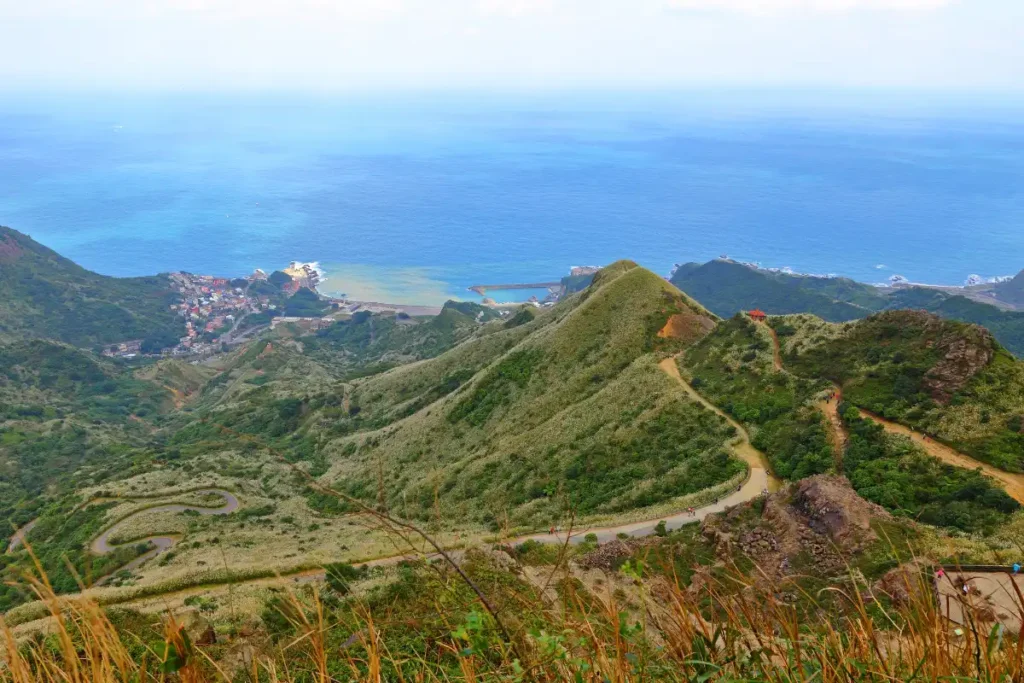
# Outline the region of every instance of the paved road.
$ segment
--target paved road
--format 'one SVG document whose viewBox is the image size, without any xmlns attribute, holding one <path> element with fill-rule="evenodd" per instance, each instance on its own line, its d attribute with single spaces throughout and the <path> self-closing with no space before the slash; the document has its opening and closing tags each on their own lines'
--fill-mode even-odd
<svg viewBox="0 0 1024 683">
<path fill-rule="evenodd" d="M 946 571 L 944 577 L 935 581 L 935 587 L 938 593 L 940 612 L 953 622 L 963 625 L 969 622 L 967 615 L 977 618 L 977 610 L 988 611 L 1013 634 L 1020 634 L 1022 623 L 1021 610 L 1022 606 L 1018 597 L 1018 590 L 1024 591 L 1024 575 L 1015 575 L 1008 571 L 979 572 L 975 571 L 959 571 L 951 569 Z M 968 594 L 964 594 L 961 587 L 965 581 L 971 590 Z"/>
<path fill-rule="evenodd" d="M 158 512 L 178 512 L 193 511 L 201 515 L 226 515 L 235 512 L 239 506 L 238 498 L 228 491 L 217 489 L 210 489 L 190 492 L 192 494 L 218 494 L 224 501 L 224 505 L 216 508 L 173 503 L 145 508 L 121 520 L 96 537 L 90 545 L 90 551 L 97 555 L 102 555 L 112 552 L 123 545 L 135 545 L 141 543 L 152 543 L 155 547 L 151 550 L 96 581 L 94 585 L 103 585 L 114 573 L 124 570 L 131 570 L 173 547 L 181 538 L 177 535 L 157 535 L 134 540 L 125 544 L 114 544 L 109 540 L 132 519 L 140 514 Z"/>
<path fill-rule="evenodd" d="M 766 456 L 751 445 L 748 433 L 741 425 L 702 396 L 681 377 L 675 358 L 667 358 L 659 364 L 660 368 L 676 381 L 695 400 L 727 421 L 736 430 L 737 436 L 730 448 L 749 465 L 749 477 L 740 487 L 714 503 L 695 509 L 693 515 L 685 511 L 655 519 L 604 527 L 574 529 L 570 542 L 576 544 L 583 542 L 587 534 L 596 534 L 600 542 L 609 542 L 622 533 L 634 538 L 652 535 L 658 523 L 665 520 L 667 530 L 677 529 L 688 524 L 698 522 L 710 515 L 754 499 L 767 490 L 773 492 L 781 488 L 781 481 L 772 474 Z M 147 509 L 162 511 L 177 511 L 192 509 L 204 514 L 228 514 L 238 508 L 238 500 L 227 491 L 210 490 L 223 496 L 226 502 L 224 507 L 214 509 L 180 505 L 170 505 Z M 144 538 L 157 544 L 158 548 L 120 569 L 131 569 L 172 546 L 178 539 L 172 536 Z M 520 543 L 530 539 L 548 543 L 565 543 L 565 533 L 546 534 L 542 533 L 506 539 L 509 543 Z M 423 557 L 411 553 L 397 556 L 384 557 L 362 563 L 371 566 L 382 566 Z M 118 529 L 119 523 L 96 539 L 93 544 L 94 552 L 108 552 L 116 546 L 109 545 L 109 536 Z M 289 580 L 302 583 L 321 580 L 325 577 L 322 571 L 311 570 L 292 575 Z M 173 595 L 203 592 L 206 588 L 198 586 L 175 591 Z M 275 583 L 280 579 L 262 579 L 237 582 L 243 584 Z M 457 561 L 462 555 L 462 551 L 453 550 L 448 553 Z M 426 559 L 437 559 L 437 554 L 427 554 Z"/>
<path fill-rule="evenodd" d="M 660 521 L 665 521 L 667 530 L 677 529 L 685 525 L 701 521 L 708 515 L 721 512 L 728 508 L 751 500 L 761 495 L 765 490 L 777 491 L 782 483 L 772 474 L 766 456 L 751 445 L 748 433 L 741 425 L 701 395 L 681 377 L 675 358 L 667 358 L 659 363 L 660 368 L 679 383 L 689 396 L 724 419 L 736 430 L 737 438 L 730 447 L 736 455 L 746 462 L 750 468 L 748 479 L 736 490 L 714 503 L 695 509 L 692 514 L 685 511 L 656 519 L 598 528 L 583 528 L 573 531 L 572 543 L 581 543 L 587 534 L 596 534 L 600 543 L 614 540 L 620 533 L 632 537 L 641 537 L 651 535 Z M 513 539 L 517 542 L 533 540 L 549 543 L 560 543 L 565 541 L 565 533 L 541 533 Z"/>
</svg>

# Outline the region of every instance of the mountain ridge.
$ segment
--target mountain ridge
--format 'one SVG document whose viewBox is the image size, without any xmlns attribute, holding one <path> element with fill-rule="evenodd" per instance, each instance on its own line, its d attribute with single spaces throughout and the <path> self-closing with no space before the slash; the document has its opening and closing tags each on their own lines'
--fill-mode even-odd
<svg viewBox="0 0 1024 683">
<path fill-rule="evenodd" d="M 93 273 L 15 230 L 0 225 L 0 288 L 6 294 L 0 302 L 0 336 L 15 338 L 26 336 L 54 339 L 81 347 L 93 347 L 139 339 L 151 350 L 173 345 L 184 332 L 184 324 L 169 308 L 177 299 L 167 276 L 114 278 Z"/>
</svg>

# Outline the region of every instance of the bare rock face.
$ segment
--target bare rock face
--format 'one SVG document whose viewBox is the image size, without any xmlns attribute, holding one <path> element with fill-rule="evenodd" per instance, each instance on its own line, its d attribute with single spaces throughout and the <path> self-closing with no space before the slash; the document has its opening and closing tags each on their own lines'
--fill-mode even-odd
<svg viewBox="0 0 1024 683">
<path fill-rule="evenodd" d="M 723 514 L 710 516 L 703 522 L 702 535 L 715 544 L 716 552 L 722 559 L 733 558 L 739 553 L 751 558 L 765 575 L 779 578 L 804 569 L 797 564 L 810 562 L 819 573 L 845 572 L 847 559 L 863 550 L 878 538 L 869 524 L 874 520 L 891 518 L 888 511 L 857 496 L 844 476 L 818 475 L 793 484 L 765 499 L 759 517 L 752 514 L 757 507 L 738 506 Z"/>
<path fill-rule="evenodd" d="M 808 526 L 817 533 L 826 537 L 846 552 L 858 552 L 867 544 L 878 539 L 870 527 L 870 522 L 875 519 L 891 519 L 891 515 L 883 508 L 860 497 L 853 489 L 845 477 L 833 475 L 819 475 L 797 482 L 792 505 L 807 521 Z"/>
<path fill-rule="evenodd" d="M 937 402 L 945 404 L 981 370 L 991 361 L 995 353 L 995 343 L 990 333 L 982 328 L 972 326 L 966 335 L 946 334 L 936 342 L 936 346 L 945 352 L 943 358 L 927 372 L 924 378 L 924 387 Z"/>
</svg>

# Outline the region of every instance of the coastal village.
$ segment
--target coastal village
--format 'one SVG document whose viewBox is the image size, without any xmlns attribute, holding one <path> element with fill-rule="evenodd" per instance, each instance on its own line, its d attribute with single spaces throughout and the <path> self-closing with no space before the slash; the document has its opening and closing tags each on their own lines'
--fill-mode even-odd
<svg viewBox="0 0 1024 683">
<path fill-rule="evenodd" d="M 268 274 L 259 268 L 246 277 L 232 278 L 176 272 L 169 275 L 172 287 L 181 299 L 169 307 L 184 320 L 185 332 L 176 345 L 163 349 L 160 356 L 199 357 L 211 355 L 283 324 L 294 324 L 308 332 L 314 332 L 336 322 L 338 316 L 363 311 L 376 313 L 397 312 L 413 316 L 437 314 L 439 307 L 359 302 L 323 296 L 316 290 L 323 277 L 315 263 L 291 262 L 288 267 Z M 592 277 L 598 266 L 573 266 L 568 277 L 560 282 L 529 284 L 478 285 L 469 289 L 483 296 L 482 304 L 502 308 L 513 305 L 551 306 L 565 294 L 567 281 Z M 323 316 L 288 316 L 288 299 L 305 287 L 331 306 Z M 547 288 L 547 296 L 541 301 L 535 296 L 516 304 L 499 304 L 484 295 L 488 290 Z M 103 353 L 107 356 L 129 359 L 146 354 L 142 340 L 131 340 L 109 346 Z"/>
<path fill-rule="evenodd" d="M 269 275 L 259 268 L 244 278 L 228 278 L 184 272 L 174 272 L 169 275 L 172 287 L 180 297 L 180 301 L 169 307 L 184 319 L 185 333 L 176 345 L 163 350 L 161 355 L 170 356 L 208 355 L 223 349 L 224 345 L 240 342 L 280 321 L 291 320 L 282 316 L 284 303 L 288 297 L 305 287 L 315 292 L 321 276 L 314 264 L 292 262 L 288 267 Z M 131 340 L 110 346 L 103 355 L 129 359 L 143 354 L 143 340 Z M 342 304 L 343 300 L 332 300 L 335 305 Z"/>
</svg>

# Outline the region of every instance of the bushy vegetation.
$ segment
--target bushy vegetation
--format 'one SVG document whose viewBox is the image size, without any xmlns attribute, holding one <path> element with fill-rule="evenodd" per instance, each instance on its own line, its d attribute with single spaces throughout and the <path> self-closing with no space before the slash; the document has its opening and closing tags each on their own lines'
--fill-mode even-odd
<svg viewBox="0 0 1024 683">
<path fill-rule="evenodd" d="M 453 422 L 465 421 L 474 426 L 479 426 L 485 423 L 498 407 L 512 402 L 516 391 L 525 388 L 543 357 L 538 350 L 526 349 L 510 354 L 488 372 L 474 388 L 473 392 L 457 404 L 449 414 L 449 420 Z"/>
<path fill-rule="evenodd" d="M 772 366 L 771 339 L 766 330 L 743 316 L 736 316 L 721 324 L 683 357 L 683 364 L 692 377 L 692 385 L 720 408 L 751 428 L 753 445 L 767 455 L 774 472 L 782 478 L 797 479 L 827 471 L 833 466 L 835 457 L 824 427 L 822 414 L 811 405 L 815 395 L 827 389 L 825 382 L 799 378 L 784 372 L 776 372 Z"/>
<path fill-rule="evenodd" d="M 932 525 L 958 528 L 965 531 L 991 532 L 1012 513 L 1020 509 L 1020 505 L 981 472 L 947 465 L 922 451 L 907 438 L 886 434 L 880 425 L 860 417 L 853 406 L 845 406 L 842 415 L 850 435 L 849 445 L 844 457 L 844 467 L 853 487 L 860 495 L 893 511 Z"/>
<path fill-rule="evenodd" d="M 766 329 L 739 315 L 724 323 L 687 353 L 683 362 L 693 377 L 693 385 L 752 431 L 752 443 L 767 455 L 777 476 L 796 480 L 835 469 L 835 452 L 823 414 L 814 406 L 815 398 L 831 389 L 824 377 L 843 385 L 847 400 L 891 417 L 907 419 L 908 408 L 926 403 L 936 405 L 923 388 L 924 377 L 944 353 L 934 339 L 965 334 L 962 324 L 935 321 L 942 331 L 931 337 L 896 313 L 855 323 L 845 335 L 825 336 L 819 344 L 809 345 L 804 353 L 786 356 L 786 368 L 794 368 L 801 376 L 775 371 L 771 364 L 771 342 Z M 990 532 L 1020 506 L 1002 490 L 980 473 L 946 465 L 917 449 L 909 440 L 886 435 L 880 426 L 857 417 L 855 409 L 843 415 L 851 438 L 842 459 L 844 471 L 859 494 L 896 512 L 932 524 L 970 531 Z M 782 338 L 795 334 L 811 321 L 792 318 L 773 318 L 770 325 Z"/>
<path fill-rule="evenodd" d="M 301 288 L 287 300 L 285 307 L 285 315 L 293 317 L 317 317 L 321 315 L 330 308 L 330 304 L 322 299 L 310 289 L 304 287 Z"/>
<path fill-rule="evenodd" d="M 184 323 L 169 307 L 178 300 L 168 277 L 111 278 L 88 271 L 12 229 L 0 227 L 0 291 L 4 292 L 0 304 L 0 336 L 49 338 L 84 347 L 141 339 L 149 352 L 175 344 L 184 333 Z"/>
<path fill-rule="evenodd" d="M 150 549 L 147 544 L 131 545 L 117 548 L 114 552 L 98 557 L 91 554 L 87 549 L 94 537 L 102 531 L 106 512 L 112 505 L 93 505 L 76 509 L 64 503 L 47 510 L 41 515 L 32 533 L 32 550 L 49 579 L 54 591 L 60 594 L 79 591 L 79 579 L 88 585 Z M 32 573 L 34 563 L 24 548 L 14 553 L 0 555 L 0 575 L 4 579 L 0 584 L 0 613 L 33 598 L 25 589 L 23 575 Z"/>
<path fill-rule="evenodd" d="M 353 376 L 363 376 L 386 370 L 396 365 L 416 360 L 436 357 L 481 330 L 483 325 L 497 317 L 493 310 L 468 302 L 448 301 L 440 314 L 429 319 L 402 317 L 391 314 L 372 314 L 368 311 L 357 312 L 351 318 L 341 320 L 311 336 L 302 339 L 316 357 L 326 360 L 341 361 L 352 368 Z"/>
</svg>

